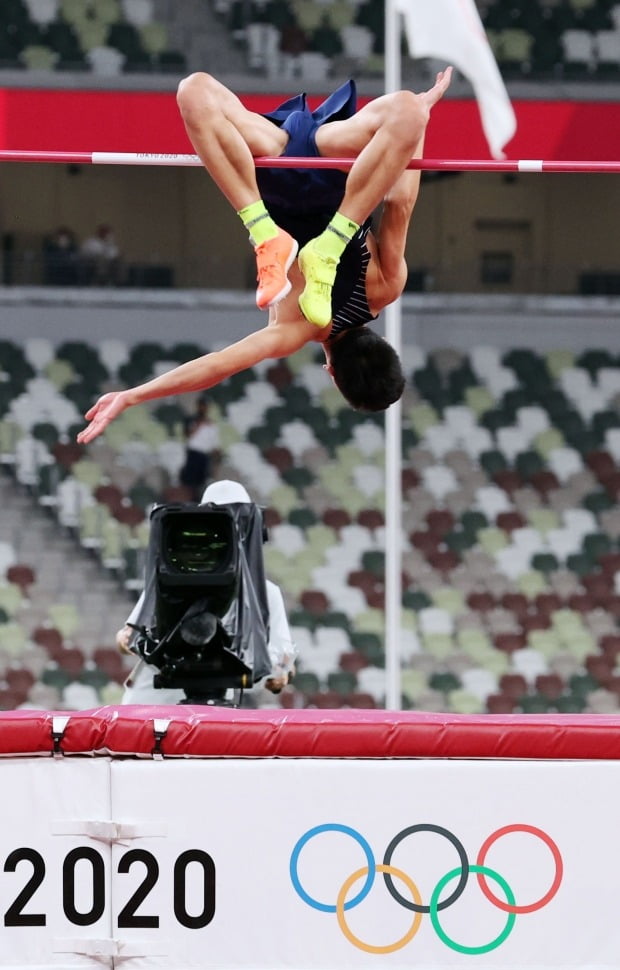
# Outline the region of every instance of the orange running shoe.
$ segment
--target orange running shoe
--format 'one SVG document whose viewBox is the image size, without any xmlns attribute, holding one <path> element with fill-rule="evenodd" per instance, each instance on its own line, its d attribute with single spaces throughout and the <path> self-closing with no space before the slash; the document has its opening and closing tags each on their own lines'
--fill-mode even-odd
<svg viewBox="0 0 620 970">
<path fill-rule="evenodd" d="M 256 296 L 256 302 L 259 309 L 264 310 L 280 302 L 291 291 L 291 284 L 287 276 L 287 272 L 297 256 L 298 242 L 284 230 L 280 229 L 277 236 L 259 245 L 255 249 L 257 264 L 257 272 L 258 286 Z"/>
</svg>

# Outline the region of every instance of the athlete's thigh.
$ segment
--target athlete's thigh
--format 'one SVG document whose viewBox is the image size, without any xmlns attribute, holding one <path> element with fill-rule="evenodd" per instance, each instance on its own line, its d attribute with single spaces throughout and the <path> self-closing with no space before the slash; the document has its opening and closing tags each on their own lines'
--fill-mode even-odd
<svg viewBox="0 0 620 970">
<path fill-rule="evenodd" d="M 385 119 L 389 111 L 393 96 L 389 94 L 374 99 L 357 111 L 351 118 L 340 121 L 327 122 L 319 127 L 316 134 L 316 144 L 320 155 L 326 157 L 352 157 L 358 154 L 367 144 Z"/>
<path fill-rule="evenodd" d="M 263 155 L 274 156 L 281 154 L 288 140 L 288 135 L 270 120 L 257 113 L 246 108 L 239 97 L 219 82 L 212 78 L 210 82 L 216 93 L 218 106 L 241 135 L 255 157 Z"/>
</svg>

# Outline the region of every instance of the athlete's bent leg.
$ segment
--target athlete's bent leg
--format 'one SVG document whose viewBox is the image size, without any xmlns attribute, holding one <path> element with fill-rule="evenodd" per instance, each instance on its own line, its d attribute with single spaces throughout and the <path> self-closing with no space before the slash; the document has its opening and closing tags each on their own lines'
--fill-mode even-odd
<svg viewBox="0 0 620 970">
<path fill-rule="evenodd" d="M 261 155 L 279 155 L 285 147 L 288 136 L 270 121 L 244 107 L 238 97 L 209 74 L 198 72 L 183 80 L 178 87 L 177 101 L 189 138 L 208 172 L 239 215 L 247 229 L 256 251 L 258 276 L 257 305 L 263 310 L 280 301 L 291 289 L 287 273 L 297 253 L 297 243 L 273 222 L 260 196 L 257 184 L 254 157 Z"/>
</svg>

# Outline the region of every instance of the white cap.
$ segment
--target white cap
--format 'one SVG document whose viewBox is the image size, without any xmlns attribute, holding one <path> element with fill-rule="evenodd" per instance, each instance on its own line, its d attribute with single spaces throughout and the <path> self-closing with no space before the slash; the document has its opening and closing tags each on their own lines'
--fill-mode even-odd
<svg viewBox="0 0 620 970">
<path fill-rule="evenodd" d="M 201 504 L 210 503 L 216 504 L 241 503 L 249 503 L 252 501 L 246 489 L 239 482 L 228 480 L 221 480 L 210 483 L 205 490 L 201 499 Z"/>
</svg>

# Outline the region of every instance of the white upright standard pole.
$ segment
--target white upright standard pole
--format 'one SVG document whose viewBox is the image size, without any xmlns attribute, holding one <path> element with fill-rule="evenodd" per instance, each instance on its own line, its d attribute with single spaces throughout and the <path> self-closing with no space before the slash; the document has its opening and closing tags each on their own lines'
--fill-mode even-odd
<svg viewBox="0 0 620 970">
<path fill-rule="evenodd" d="M 401 575 L 402 551 L 402 487 L 401 483 L 402 443 L 401 433 L 402 409 L 400 400 L 387 409 L 385 421 L 385 485 L 386 517 L 385 582 L 385 645 L 386 667 L 386 709 L 401 710 L 401 653 L 400 649 L 402 584 Z M 401 85 L 400 39 L 401 33 L 401 14 L 395 10 L 393 0 L 385 0 L 385 93 L 397 91 Z M 401 350 L 401 306 L 399 300 L 386 308 L 385 315 L 386 337 L 398 354 Z"/>
</svg>

